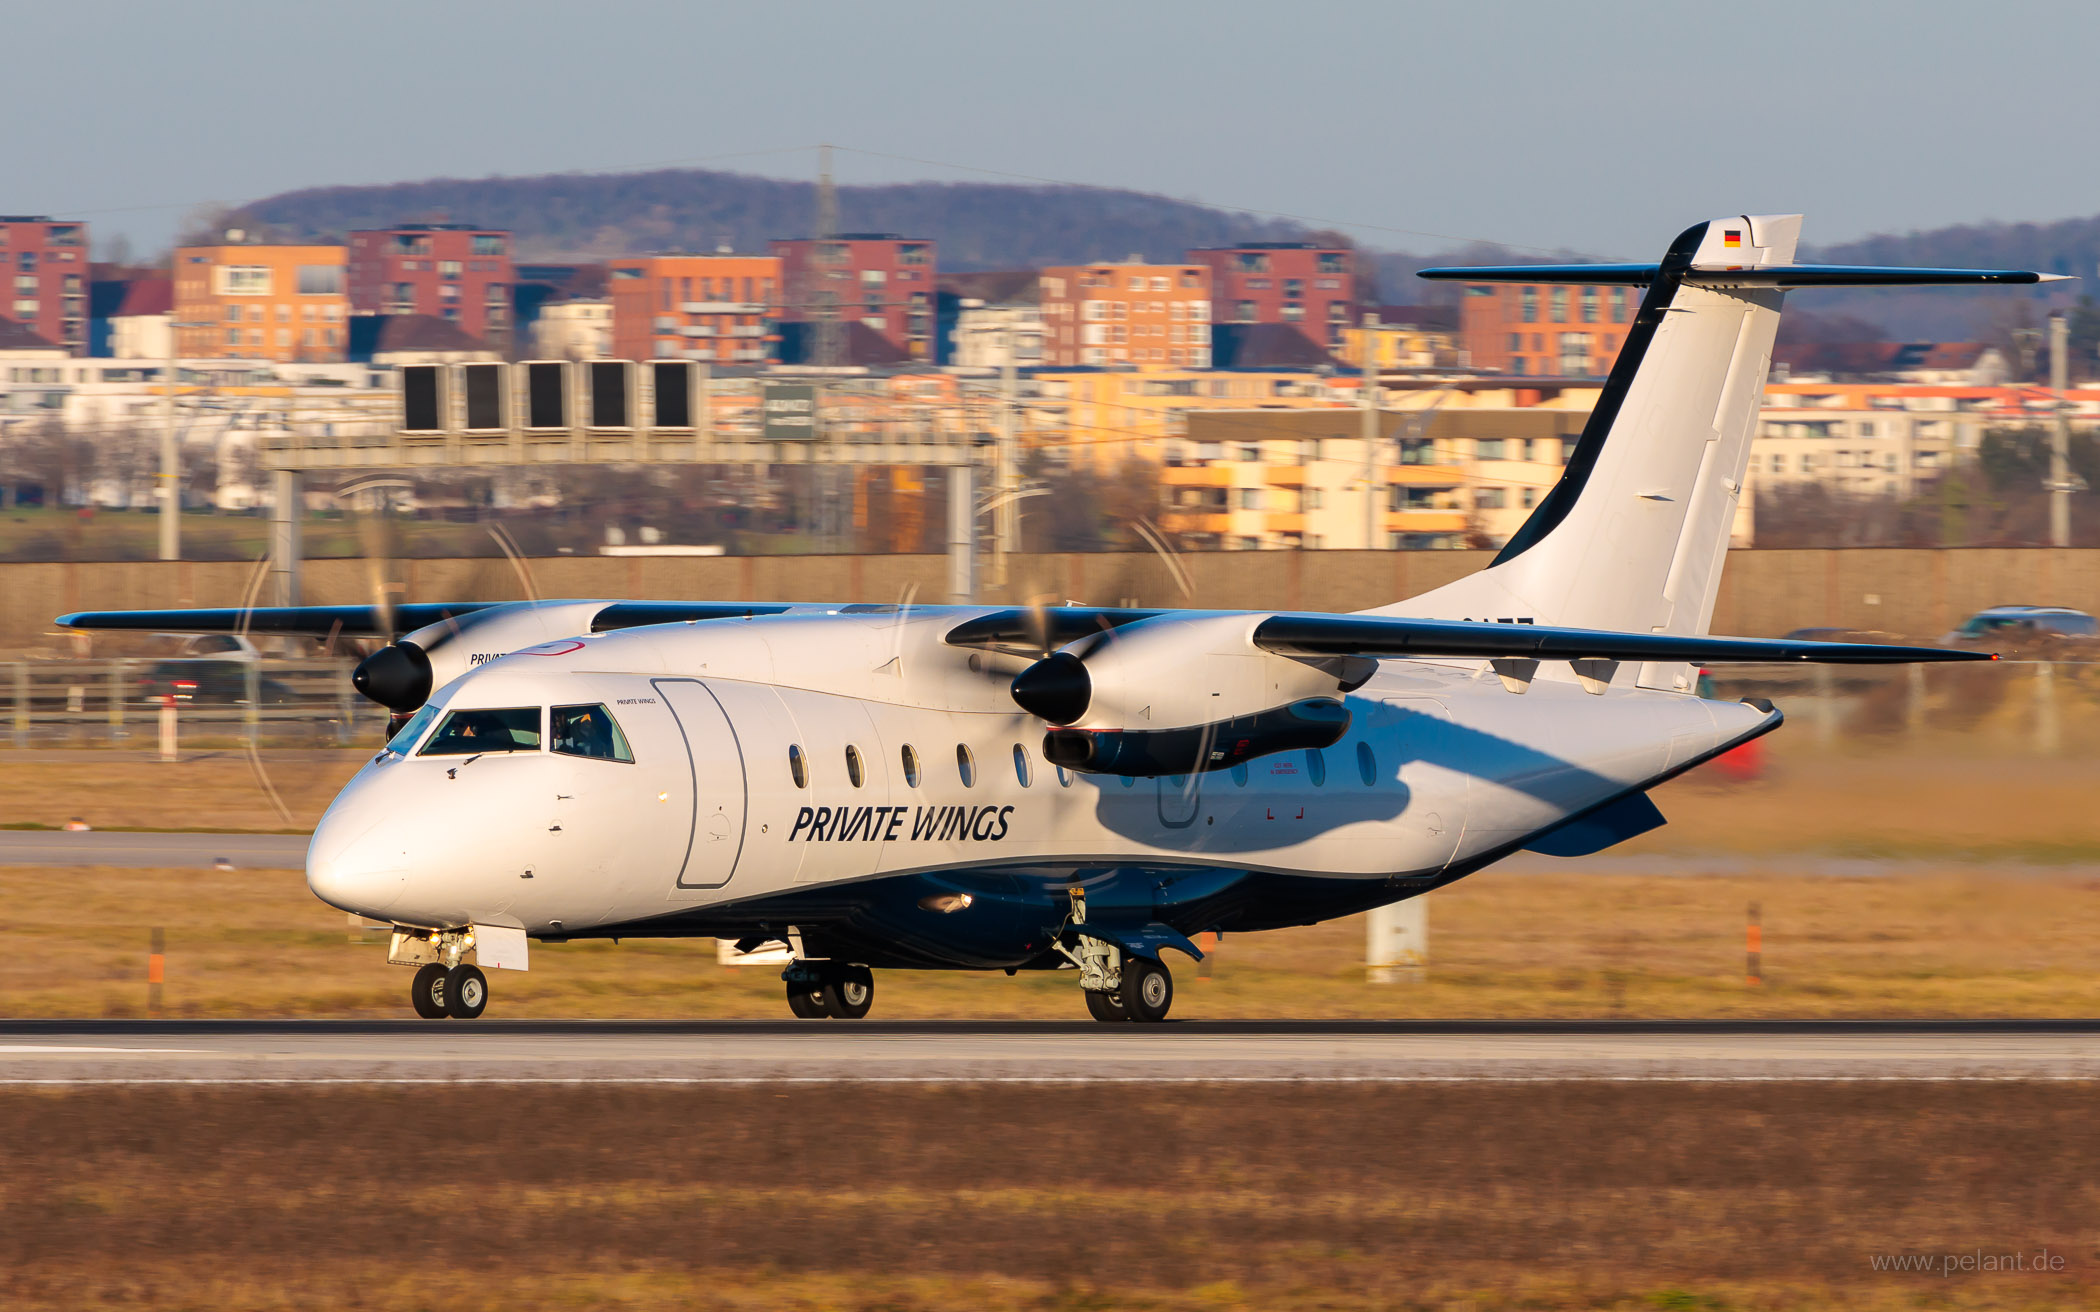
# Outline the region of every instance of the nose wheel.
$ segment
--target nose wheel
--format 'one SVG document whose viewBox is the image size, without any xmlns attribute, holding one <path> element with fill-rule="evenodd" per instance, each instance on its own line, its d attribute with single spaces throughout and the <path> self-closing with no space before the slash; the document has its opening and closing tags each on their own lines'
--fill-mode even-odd
<svg viewBox="0 0 2100 1312">
<path fill-rule="evenodd" d="M 490 998 L 486 975 L 474 965 L 462 964 L 449 969 L 440 963 L 429 963 L 418 969 L 411 986 L 411 1002 L 416 1015 L 425 1019 L 459 1018 L 474 1019 L 482 1015 Z"/>
<path fill-rule="evenodd" d="M 1172 1005 L 1173 987 L 1170 973 L 1160 961 L 1127 955 L 1122 962 L 1119 981 L 1113 989 L 1083 991 L 1088 1011 L 1095 1020 L 1105 1022 L 1156 1022 L 1164 1020 Z"/>
</svg>

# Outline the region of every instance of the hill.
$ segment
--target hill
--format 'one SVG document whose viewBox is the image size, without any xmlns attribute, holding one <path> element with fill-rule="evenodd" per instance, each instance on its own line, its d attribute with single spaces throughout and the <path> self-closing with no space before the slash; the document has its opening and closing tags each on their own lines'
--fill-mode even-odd
<svg viewBox="0 0 2100 1312">
<path fill-rule="evenodd" d="M 688 169 L 621 174 L 578 174 L 433 180 L 374 186 L 323 187 L 283 193 L 244 205 L 239 215 L 289 237 L 337 237 L 351 229 L 444 218 L 510 229 L 521 257 L 532 260 L 582 259 L 676 249 L 705 252 L 723 244 L 761 252 L 769 238 L 806 235 L 814 225 L 815 184 L 736 173 Z M 1249 240 L 1288 240 L 1303 236 L 1303 228 L 1143 193 L 1084 187 L 921 182 L 837 188 L 842 231 L 889 231 L 937 240 L 941 268 L 959 270 L 1017 268 L 1143 255 L 1150 259 L 1177 260 L 1187 248 Z"/>
</svg>

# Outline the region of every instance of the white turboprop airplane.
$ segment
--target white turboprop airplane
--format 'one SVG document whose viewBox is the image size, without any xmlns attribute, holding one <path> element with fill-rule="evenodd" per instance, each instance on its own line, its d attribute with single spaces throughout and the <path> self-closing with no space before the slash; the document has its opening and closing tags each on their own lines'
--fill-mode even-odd
<svg viewBox="0 0 2100 1312">
<path fill-rule="evenodd" d="M 332 803 L 310 841 L 307 882 L 324 902 L 395 926 L 391 962 L 417 966 L 411 1000 L 421 1016 L 478 1017 L 489 998 L 484 968 L 526 969 L 528 940 L 705 936 L 792 946 L 787 1001 L 796 1016 L 860 1018 L 871 1008 L 874 969 L 1074 969 L 1090 1013 L 1100 1021 L 1163 1019 L 1173 997 L 1163 949 L 1197 955 L 1193 934 L 1309 924 L 1429 892 L 1520 850 L 1583 856 L 1663 823 L 1646 790 L 1781 724 L 1771 704 L 1701 699 L 1693 666 L 1746 660 L 1872 663 L 1991 659 L 1965 651 L 1706 636 L 1785 290 L 1806 285 L 2035 284 L 2048 276 L 2012 271 L 1868 269 L 1794 264 L 1800 216 L 1735 216 L 1693 226 L 1655 264 L 1438 269 L 1425 278 L 1645 286 L 1637 318 L 1561 479 L 1489 567 L 1428 594 L 1354 614 L 594 601 L 71 614 L 58 622 L 82 629 L 372 635 L 390 640 L 355 671 L 356 688 L 397 713 L 398 730 Z"/>
</svg>

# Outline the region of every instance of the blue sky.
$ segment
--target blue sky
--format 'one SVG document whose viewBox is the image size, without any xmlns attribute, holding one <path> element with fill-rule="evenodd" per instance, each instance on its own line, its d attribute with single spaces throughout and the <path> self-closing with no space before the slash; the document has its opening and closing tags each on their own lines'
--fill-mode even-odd
<svg viewBox="0 0 2100 1312">
<path fill-rule="evenodd" d="M 1059 4 L 509 3 L 40 3 L 0 3 L 0 45 L 11 49 L 0 211 L 79 216 L 148 250 L 166 242 L 187 209 L 304 186 L 688 163 L 803 178 L 815 171 L 814 142 L 837 142 L 841 181 L 987 178 L 960 166 L 1139 189 L 1335 222 L 1376 247 L 1430 251 L 1475 238 L 1610 257 L 1649 257 L 1685 224 L 1720 213 L 1806 211 L 1810 243 L 1991 218 L 2045 220 L 2100 212 L 2085 153 L 2100 104 L 2100 6 L 2022 2 L 1489 4 L 1068 1 Z"/>
</svg>

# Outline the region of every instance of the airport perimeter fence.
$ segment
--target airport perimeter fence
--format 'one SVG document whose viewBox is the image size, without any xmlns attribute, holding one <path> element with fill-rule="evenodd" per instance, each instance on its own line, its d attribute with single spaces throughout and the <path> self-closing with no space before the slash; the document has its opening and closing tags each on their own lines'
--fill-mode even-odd
<svg viewBox="0 0 2100 1312">
<path fill-rule="evenodd" d="M 172 703 L 182 744 L 364 748 L 382 742 L 387 713 L 351 689 L 352 658 L 231 660 L 117 658 L 0 662 L 0 700 L 9 718 L 0 748 L 150 748 L 158 741 L 164 709 Z M 1896 666 L 1745 666 L 1714 670 L 1707 686 L 1710 696 L 1769 698 L 1789 717 L 1789 740 L 1818 744 L 1898 745 L 1932 739 L 1958 739 L 1974 749 L 2009 755 L 2100 754 L 2100 662 L 2015 657 L 1992 663 Z"/>
<path fill-rule="evenodd" d="M 158 742 L 166 710 L 173 709 L 177 733 L 185 744 L 200 742 L 277 747 L 360 747 L 381 742 L 387 712 L 355 693 L 350 684 L 353 659 L 228 660 L 113 658 L 88 660 L 21 660 L 0 664 L 0 696 L 9 711 L 5 743 L 12 748 L 143 748 Z"/>
</svg>

